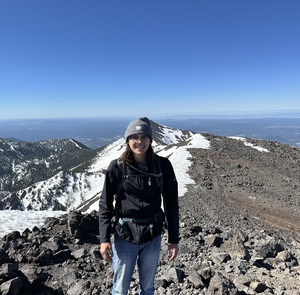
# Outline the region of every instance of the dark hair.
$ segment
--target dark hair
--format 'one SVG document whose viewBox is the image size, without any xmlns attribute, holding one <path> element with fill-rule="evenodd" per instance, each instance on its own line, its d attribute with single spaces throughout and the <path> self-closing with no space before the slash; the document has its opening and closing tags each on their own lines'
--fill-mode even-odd
<svg viewBox="0 0 300 295">
<path fill-rule="evenodd" d="M 124 163 L 129 164 L 131 165 L 135 163 L 135 162 L 132 150 L 130 148 L 129 144 L 127 144 L 126 149 L 122 155 L 122 159 Z M 153 162 L 155 153 L 154 152 L 153 148 L 152 148 L 151 144 L 150 144 L 148 149 L 146 153 L 146 164 L 149 165 Z"/>
</svg>

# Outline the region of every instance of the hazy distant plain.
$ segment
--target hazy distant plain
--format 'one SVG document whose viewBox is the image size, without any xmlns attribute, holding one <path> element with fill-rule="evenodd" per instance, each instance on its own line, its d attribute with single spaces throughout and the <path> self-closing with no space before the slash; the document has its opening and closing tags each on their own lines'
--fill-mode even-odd
<svg viewBox="0 0 300 295">
<path fill-rule="evenodd" d="M 52 119 L 0 120 L 0 138 L 12 138 L 24 141 L 36 141 L 48 139 L 61 139 L 72 138 L 80 142 L 93 149 L 106 145 L 122 137 L 128 124 L 134 118 L 76 118 L 72 119 Z M 264 118 L 212 119 L 201 119 L 172 118 L 168 119 L 153 119 L 158 123 L 170 127 L 195 131 L 201 133 L 210 133 L 223 136 L 238 136 L 276 141 L 294 146 L 300 146 L 300 118 Z"/>
</svg>

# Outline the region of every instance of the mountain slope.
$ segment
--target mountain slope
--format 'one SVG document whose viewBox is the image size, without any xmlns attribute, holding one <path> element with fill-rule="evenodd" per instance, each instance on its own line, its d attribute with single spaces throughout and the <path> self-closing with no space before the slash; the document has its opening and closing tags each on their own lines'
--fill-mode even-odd
<svg viewBox="0 0 300 295">
<path fill-rule="evenodd" d="M 189 193 L 182 202 L 194 203 L 197 208 L 201 208 L 201 215 L 197 216 L 197 219 L 213 221 L 217 225 L 229 225 L 233 224 L 241 228 L 257 227 L 257 223 L 280 231 L 300 233 L 300 149 L 270 141 L 235 138 L 222 138 L 212 135 L 205 135 L 210 142 L 211 148 L 206 150 L 200 149 L 194 149 L 190 151 L 193 159 L 189 172 L 195 184 L 188 187 Z"/>
<path fill-rule="evenodd" d="M 98 200 L 104 181 L 104 172 L 111 160 L 119 157 L 125 149 L 125 144 L 124 139 L 120 139 L 97 151 L 89 151 L 81 157 L 81 161 L 69 169 L 64 169 L 61 166 L 57 167 L 58 172 L 47 179 L 35 183 L 19 190 L 7 193 L 2 192 L 2 196 L 0 200 L 0 209 L 39 210 L 68 210 L 78 208 L 82 210 L 89 211 L 98 209 Z M 188 159 L 189 155 L 185 147 L 195 145 L 195 147 L 202 144 L 206 149 L 210 144 L 199 134 L 194 134 L 193 132 L 170 128 L 152 122 L 154 131 L 153 142 L 153 147 L 158 154 L 173 159 L 173 163 L 175 170 L 180 178 L 186 180 L 180 188 L 180 194 L 182 195 L 186 189 L 185 184 L 190 182 L 187 172 L 188 167 L 190 163 Z M 45 169 L 45 165 L 41 165 L 39 169 Z"/>
<path fill-rule="evenodd" d="M 24 188 L 39 181 L 47 179 L 60 171 L 68 170 L 75 165 L 81 162 L 83 158 L 90 154 L 91 150 L 77 141 L 71 139 L 63 140 L 47 140 L 36 142 L 23 142 L 4 139 L 0 139 L 0 160 L 1 164 L 0 169 L 0 191 L 8 191 L 12 192 L 22 188 Z"/>
</svg>

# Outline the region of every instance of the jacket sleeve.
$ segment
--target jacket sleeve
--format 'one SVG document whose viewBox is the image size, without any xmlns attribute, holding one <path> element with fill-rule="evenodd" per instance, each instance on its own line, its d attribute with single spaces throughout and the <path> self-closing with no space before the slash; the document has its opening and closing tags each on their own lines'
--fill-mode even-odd
<svg viewBox="0 0 300 295">
<path fill-rule="evenodd" d="M 178 185 L 172 164 L 167 158 L 161 158 L 161 168 L 163 176 L 164 200 L 165 214 L 166 212 L 168 227 L 168 242 L 170 243 L 179 244 L 179 216 L 178 193 Z"/>
<path fill-rule="evenodd" d="M 114 196 L 117 191 L 117 170 L 116 159 L 109 164 L 109 165 L 107 170 L 105 174 L 105 179 L 102 192 L 100 197 L 99 204 L 99 225 L 100 243 L 106 242 L 110 242 L 110 238 L 112 231 L 111 224 L 111 220 L 113 216 L 114 208 Z"/>
</svg>

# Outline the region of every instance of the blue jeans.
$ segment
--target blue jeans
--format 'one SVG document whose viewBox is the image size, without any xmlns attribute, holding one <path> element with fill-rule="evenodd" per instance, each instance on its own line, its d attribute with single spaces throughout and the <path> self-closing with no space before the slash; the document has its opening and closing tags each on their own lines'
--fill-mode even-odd
<svg viewBox="0 0 300 295">
<path fill-rule="evenodd" d="M 155 277 L 158 265 L 161 245 L 161 235 L 159 235 L 150 241 L 142 244 L 132 244 L 116 236 L 113 245 L 113 262 L 112 262 L 114 273 L 112 295 L 127 295 L 130 285 L 136 263 L 137 263 L 140 283 L 140 295 L 153 295 L 155 291 L 154 284 Z"/>
</svg>

